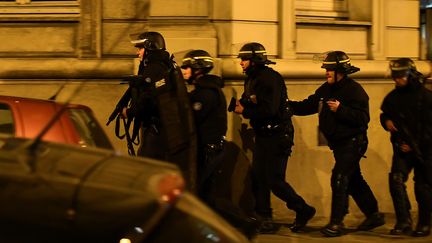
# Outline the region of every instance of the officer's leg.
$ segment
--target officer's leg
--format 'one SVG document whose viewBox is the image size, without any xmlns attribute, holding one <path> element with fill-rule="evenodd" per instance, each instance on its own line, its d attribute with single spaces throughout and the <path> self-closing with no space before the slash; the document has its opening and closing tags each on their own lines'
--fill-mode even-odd
<svg viewBox="0 0 432 243">
<path fill-rule="evenodd" d="M 389 186 L 395 212 L 396 216 L 396 223 L 394 227 L 389 233 L 395 235 L 406 234 L 410 234 L 412 230 L 412 221 L 410 211 L 411 207 L 405 184 L 407 180 L 412 167 L 407 156 L 401 153 L 399 149 L 395 146 L 393 146 L 393 151 L 394 151 L 391 171 L 389 175 Z"/>
<path fill-rule="evenodd" d="M 427 185 L 428 184 L 415 183 L 415 192 L 416 198 L 418 205 L 418 222 L 415 230 L 413 234 L 415 236 L 420 236 L 418 237 L 427 236 L 430 234 L 432 210 L 432 190 L 431 186 Z"/>
<path fill-rule="evenodd" d="M 364 179 L 361 173 L 360 165 L 360 161 L 363 155 L 367 148 L 367 143 L 363 142 L 363 137 L 361 136 L 357 137 L 353 140 L 353 148 L 354 148 L 351 160 L 353 161 L 352 171 L 348 188 L 349 195 L 351 195 L 356 203 L 364 214 L 366 215 L 366 219 L 356 228 L 359 230 L 370 230 L 385 224 L 384 215 L 378 211 L 378 203 L 372 191 L 367 183 Z M 355 151 L 360 151 L 356 154 Z"/>
<path fill-rule="evenodd" d="M 349 193 L 353 198 L 356 203 L 362 212 L 367 216 L 377 212 L 378 210 L 378 203 L 372 191 L 362 175 L 359 166 L 355 171 L 351 177 L 349 185 Z"/>
<path fill-rule="evenodd" d="M 428 155 L 427 153 L 424 157 L 424 162 L 417 164 L 414 169 L 415 177 L 414 175 L 415 189 L 415 194 L 418 205 L 418 222 L 415 231 L 413 232 L 413 236 L 421 237 L 429 235 L 431 227 L 432 205 L 432 151 L 427 151 Z"/>
<path fill-rule="evenodd" d="M 343 222 L 344 217 L 348 211 L 348 189 L 350 177 L 357 166 L 358 168 L 358 160 L 353 159 L 353 155 L 358 153 L 358 151 L 354 151 L 353 143 L 348 142 L 344 144 L 333 148 L 333 152 L 335 160 L 335 165 L 332 171 L 331 182 L 332 193 L 331 214 L 330 221 L 321 231 L 324 235 L 332 237 L 341 235 L 344 233 Z"/>
<path fill-rule="evenodd" d="M 205 201 L 209 204 L 213 204 L 214 200 L 216 185 L 214 185 L 217 173 L 223 161 L 224 153 L 224 149 L 217 151 L 205 147 L 200 149 L 199 155 L 198 168 L 198 183 L 197 187 L 199 196 Z"/>
<path fill-rule="evenodd" d="M 257 214 L 261 217 L 265 219 L 272 219 L 272 212 L 270 196 L 270 189 L 266 180 L 267 179 L 266 175 L 268 174 L 267 157 L 268 155 L 265 149 L 265 145 L 267 141 L 261 136 L 257 135 L 256 138 L 252 164 L 252 189 L 254 194 L 255 200 L 255 209 Z"/>
<path fill-rule="evenodd" d="M 290 184 L 286 182 L 286 171 L 288 159 L 290 152 L 290 148 L 287 148 L 281 144 L 279 135 L 269 137 L 265 145 L 265 148 L 267 152 L 267 164 L 269 168 L 266 177 L 272 192 L 279 198 L 283 200 L 288 208 L 296 212 L 296 218 L 291 230 L 297 232 L 302 231 L 306 224 L 314 215 L 316 211 L 315 209 L 307 204 L 302 197 L 298 195 Z"/>
<path fill-rule="evenodd" d="M 378 203 L 368 184 L 364 179 L 362 175 L 359 166 L 355 171 L 351 177 L 349 187 L 349 191 L 354 200 L 359 207 L 362 212 L 366 215 L 366 219 L 356 228 L 359 230 L 367 231 L 383 225 L 385 223 L 384 219 L 384 215 L 378 211 Z"/>
</svg>

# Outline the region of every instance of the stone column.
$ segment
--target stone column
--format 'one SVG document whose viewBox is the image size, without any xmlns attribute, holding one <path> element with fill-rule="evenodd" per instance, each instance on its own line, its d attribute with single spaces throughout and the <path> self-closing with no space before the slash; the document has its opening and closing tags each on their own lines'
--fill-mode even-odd
<svg viewBox="0 0 432 243">
<path fill-rule="evenodd" d="M 81 0 L 81 10 L 80 21 L 79 44 L 79 58 L 101 58 L 101 21 L 102 17 L 101 10 L 101 0 Z"/>
<path fill-rule="evenodd" d="M 278 54 L 279 58 L 284 59 L 296 59 L 296 27 L 295 8 L 293 0 L 279 0 L 278 4 L 279 12 L 279 34 L 278 43 L 279 45 L 278 50 Z"/>
</svg>

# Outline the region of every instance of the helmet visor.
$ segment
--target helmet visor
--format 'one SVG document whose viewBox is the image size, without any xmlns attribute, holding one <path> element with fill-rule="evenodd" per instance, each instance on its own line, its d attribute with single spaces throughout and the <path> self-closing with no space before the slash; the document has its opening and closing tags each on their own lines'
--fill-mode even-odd
<svg viewBox="0 0 432 243">
<path fill-rule="evenodd" d="M 396 78 L 400 78 L 407 77 L 408 76 L 409 70 L 392 70 L 391 72 L 391 76 L 394 80 Z"/>
</svg>

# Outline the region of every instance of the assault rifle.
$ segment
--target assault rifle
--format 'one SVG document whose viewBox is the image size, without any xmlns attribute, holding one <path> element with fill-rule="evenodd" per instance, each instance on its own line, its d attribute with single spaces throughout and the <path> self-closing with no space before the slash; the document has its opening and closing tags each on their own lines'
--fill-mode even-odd
<svg viewBox="0 0 432 243">
<path fill-rule="evenodd" d="M 115 108 L 109 117 L 107 122 L 106 125 L 108 126 L 122 111 L 122 109 L 128 105 L 130 98 L 131 100 L 130 88 L 132 86 L 141 79 L 142 79 L 142 75 L 132 75 L 123 79 L 121 83 L 119 84 L 129 84 L 130 87 L 127 89 L 123 95 L 118 102 Z"/>
<path fill-rule="evenodd" d="M 399 123 L 397 119 L 393 120 L 392 120 L 398 130 L 394 135 L 409 146 L 411 148 L 412 152 L 416 158 L 419 162 L 424 163 L 424 159 L 423 158 L 422 153 L 416 140 L 412 135 L 410 131 L 403 125 Z"/>
<path fill-rule="evenodd" d="M 107 122 L 106 125 L 107 127 L 115 118 L 116 120 L 117 116 L 121 114 L 124 107 L 128 107 L 127 106 L 131 97 L 130 94 L 130 88 L 128 88 L 118 102 L 115 108 L 109 117 Z"/>
<path fill-rule="evenodd" d="M 228 106 L 228 109 L 226 109 L 230 112 L 233 112 L 235 110 L 236 104 L 236 99 L 233 97 L 232 97 Z"/>
<path fill-rule="evenodd" d="M 229 112 L 233 112 L 235 110 L 237 99 L 233 97 L 232 97 L 229 104 L 227 109 Z M 253 103 L 250 99 L 242 98 L 238 100 L 240 101 L 238 102 L 240 102 L 242 106 L 247 106 Z"/>
</svg>

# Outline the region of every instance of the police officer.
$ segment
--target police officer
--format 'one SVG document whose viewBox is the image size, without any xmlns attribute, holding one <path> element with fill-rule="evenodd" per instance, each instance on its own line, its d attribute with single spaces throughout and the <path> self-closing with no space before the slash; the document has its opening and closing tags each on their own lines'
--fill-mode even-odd
<svg viewBox="0 0 432 243">
<path fill-rule="evenodd" d="M 197 128 L 198 147 L 197 192 L 199 197 L 247 236 L 250 238 L 256 234 L 256 228 L 259 223 L 255 218 L 247 216 L 241 209 L 236 206 L 228 198 L 221 198 L 216 192 L 218 189 L 217 181 L 222 178 L 217 178 L 220 174 L 221 167 L 224 159 L 226 148 L 224 139 L 227 129 L 227 108 L 226 99 L 222 89 L 224 84 L 222 79 L 215 75 L 209 74 L 214 65 L 213 60 L 209 53 L 203 50 L 194 50 L 189 52 L 184 56 L 181 67 L 183 76 L 189 84 L 194 85 L 195 89 L 189 93 L 195 120 L 195 124 Z"/>
<path fill-rule="evenodd" d="M 159 117 L 159 113 L 156 99 L 154 89 L 156 82 L 164 79 L 172 65 L 169 54 L 165 48 L 165 42 L 163 37 L 160 33 L 148 31 L 139 35 L 137 39 L 131 41 L 139 51 L 137 53 L 140 60 L 139 78 L 129 83 L 130 87 L 130 96 L 131 98 L 129 107 L 123 107 L 123 116 L 134 120 L 133 138 L 137 133 L 137 131 L 141 128 L 140 146 L 138 150 L 138 155 L 159 159 L 165 159 L 165 155 L 166 149 L 163 138 L 160 134 L 161 123 Z"/>
<path fill-rule="evenodd" d="M 268 61 L 265 47 L 259 43 L 254 42 L 245 44 L 241 49 L 238 56 L 241 60 L 240 64 L 244 72 L 247 76 L 244 85 L 244 92 L 240 100 L 237 101 L 234 112 L 242 114 L 244 118 L 250 119 L 250 123 L 255 133 L 255 143 L 252 166 L 253 189 L 256 202 L 255 210 L 262 218 L 272 219 L 272 212 L 270 198 L 270 192 L 272 192 L 286 203 L 286 206 L 296 212 L 296 218 L 291 230 L 297 232 L 302 231 L 307 222 L 314 216 L 316 210 L 305 202 L 285 180 L 285 176 L 288 158 L 291 152 L 291 148 L 293 144 L 293 127 L 291 121 L 291 115 L 287 109 L 287 92 L 284 80 L 280 74 L 266 65 L 275 63 L 269 60 Z M 271 227 L 267 228 L 272 231 Z M 266 231 L 265 226 L 263 231 Z"/>
<path fill-rule="evenodd" d="M 197 128 L 198 148 L 198 164 L 197 181 L 198 195 L 207 202 L 210 200 L 209 195 L 212 186 L 213 178 L 222 162 L 224 149 L 224 139 L 227 129 L 226 98 L 221 88 L 223 87 L 223 80 L 218 76 L 209 74 L 214 65 L 212 57 L 205 50 L 194 50 L 187 53 L 183 59 L 181 67 L 183 76 L 189 84 L 194 85 L 195 89 L 190 93 L 190 97 L 195 120 L 195 124 Z"/>
<path fill-rule="evenodd" d="M 165 41 L 161 34 L 157 32 L 148 31 L 141 34 L 132 42 L 138 49 L 138 55 L 141 60 L 139 75 L 126 79 L 129 83 L 129 88 L 120 100 L 109 120 L 120 109 L 122 118 L 127 118 L 128 125 L 133 120 L 134 128 L 131 136 L 126 132 L 125 137 L 134 142 L 136 137 L 140 134 L 140 144 L 138 155 L 152 158 L 165 160 L 176 164 L 181 170 L 188 185 L 188 189 L 194 192 L 196 183 L 196 134 L 193 119 L 186 87 L 179 68 L 165 48 Z M 128 148 L 133 147 L 128 141 Z M 129 129 L 127 124 L 126 131 Z"/>
<path fill-rule="evenodd" d="M 396 235 L 412 233 L 415 236 L 426 236 L 430 234 L 432 206 L 432 150 L 430 149 L 432 145 L 432 92 L 424 87 L 421 83 L 422 75 L 417 70 L 413 61 L 408 58 L 401 58 L 389 62 L 392 77 L 396 85 L 394 89 L 385 97 L 381 107 L 382 113 L 380 117 L 382 126 L 391 133 L 391 140 L 393 147 L 393 155 L 391 171 L 389 175 L 389 182 L 390 190 L 396 215 L 396 223 L 390 234 Z M 412 221 L 410 213 L 410 204 L 405 185 L 409 174 L 414 168 L 414 184 L 416 199 L 418 206 L 418 222 L 415 231 L 412 232 Z"/>
<path fill-rule="evenodd" d="M 351 64 L 349 58 L 343 51 L 333 51 L 328 53 L 321 67 L 326 69 L 327 82 L 321 85 L 315 92 L 303 101 L 289 101 L 295 115 L 307 115 L 319 113 L 319 128 L 327 140 L 336 162 L 332 171 L 331 180 L 332 195 L 331 214 L 330 222 L 320 231 L 327 236 L 339 236 L 344 233 L 343 220 L 348 211 L 348 195 L 352 196 L 362 212 L 366 215 L 366 219 L 358 226 L 358 230 L 369 230 L 384 224 L 383 214 L 379 213 L 377 201 L 370 188 L 362 176 L 359 163 L 367 148 L 368 141 L 366 133 L 370 119 L 369 115 L 368 96 L 360 84 L 347 76 L 360 70 Z"/>
</svg>

